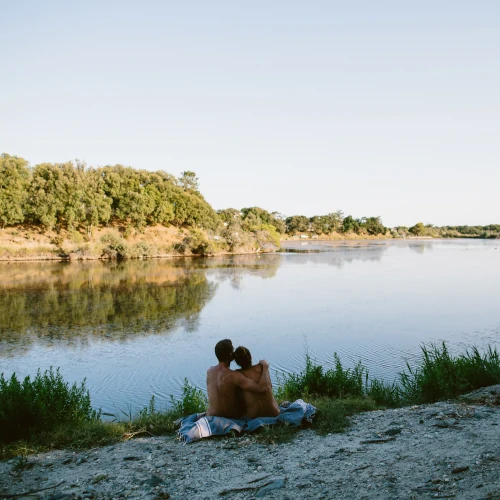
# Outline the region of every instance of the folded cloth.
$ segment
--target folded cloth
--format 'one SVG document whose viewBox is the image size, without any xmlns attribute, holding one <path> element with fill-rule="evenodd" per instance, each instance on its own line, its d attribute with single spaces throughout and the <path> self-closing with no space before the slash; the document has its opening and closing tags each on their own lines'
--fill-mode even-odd
<svg viewBox="0 0 500 500">
<path fill-rule="evenodd" d="M 221 436 L 226 435 L 232 431 L 239 433 L 245 431 L 252 432 L 263 426 L 270 425 L 275 425 L 281 422 L 286 423 L 294 427 L 299 427 L 304 420 L 311 422 L 316 412 L 316 408 L 310 404 L 299 399 L 285 407 L 280 406 L 280 414 L 276 417 L 262 417 L 251 419 L 244 417 L 241 419 L 229 419 L 224 417 L 212 416 L 208 416 L 204 413 L 194 414 L 179 420 L 180 426 L 178 433 L 180 439 L 187 443 L 212 436 Z"/>
</svg>

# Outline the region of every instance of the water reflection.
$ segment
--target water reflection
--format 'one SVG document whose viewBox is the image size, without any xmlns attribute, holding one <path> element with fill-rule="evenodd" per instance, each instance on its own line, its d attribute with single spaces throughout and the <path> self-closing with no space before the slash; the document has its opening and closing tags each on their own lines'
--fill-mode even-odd
<svg viewBox="0 0 500 500">
<path fill-rule="evenodd" d="M 331 241 L 333 242 L 310 243 L 291 241 L 283 244 L 283 250 L 287 253 L 291 253 L 300 254 L 300 258 L 295 260 L 298 264 L 307 265 L 311 264 L 332 266 L 341 269 L 347 264 L 351 264 L 355 261 L 360 261 L 364 262 L 371 261 L 378 262 L 387 251 L 390 245 L 385 242 L 339 242 Z"/>
<path fill-rule="evenodd" d="M 9 263 L 0 266 L 0 355 L 18 355 L 27 350 L 34 341 L 49 344 L 85 344 L 91 338 L 109 341 L 126 341 L 138 336 L 168 333 L 179 328 L 189 332 L 196 331 L 199 326 L 199 314 L 215 294 L 219 283 L 229 280 L 234 288 L 240 287 L 243 274 L 252 274 L 266 278 L 275 276 L 280 260 L 279 254 L 262 259 L 257 256 L 236 256 L 232 258 L 152 260 L 144 261 L 68 263 Z"/>
<path fill-rule="evenodd" d="M 201 389 L 205 387 L 205 369 L 214 362 L 213 347 L 220 338 L 231 338 L 235 343 L 249 346 L 257 359 L 265 356 L 280 373 L 302 370 L 305 348 L 317 362 L 330 366 L 335 351 L 349 367 L 361 359 L 372 375 L 390 379 L 418 354 L 420 342 L 447 340 L 452 348 L 499 342 L 500 320 L 497 304 L 500 293 L 500 249 L 495 241 L 411 241 L 335 242 L 291 242 L 284 245 L 310 252 L 231 256 L 208 258 L 116 262 L 0 264 L 0 372 L 24 376 L 52 366 L 60 366 L 67 381 L 81 381 L 86 376 L 94 404 L 108 412 L 131 405 L 135 410 L 145 406 L 153 393 L 160 404 L 168 404 L 170 394 L 177 394 L 185 376 Z"/>
</svg>

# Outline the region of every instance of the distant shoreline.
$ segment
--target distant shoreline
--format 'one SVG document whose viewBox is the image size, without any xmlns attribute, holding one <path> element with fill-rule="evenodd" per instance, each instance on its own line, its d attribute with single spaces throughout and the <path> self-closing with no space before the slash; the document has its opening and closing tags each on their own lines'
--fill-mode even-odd
<svg viewBox="0 0 500 500">
<path fill-rule="evenodd" d="M 246 255 L 260 255 L 268 253 L 279 253 L 281 248 L 245 248 L 239 251 L 231 252 L 222 250 L 212 253 L 160 253 L 135 257 L 122 257 L 114 258 L 97 254 L 79 255 L 74 253 L 73 249 L 63 250 L 55 245 L 47 244 L 23 246 L 12 246 L 9 253 L 5 246 L 0 246 L 0 263 L 13 262 L 73 262 L 96 261 L 137 260 L 169 259 L 203 257 L 212 257 Z M 310 244 L 333 243 L 351 242 L 398 241 L 415 241 L 474 240 L 483 239 L 476 237 L 445 238 L 425 236 L 415 236 L 400 238 L 375 236 L 371 237 L 360 237 L 353 233 L 341 238 L 335 237 L 308 238 L 290 237 L 281 240 L 281 244 L 292 243 L 306 243 Z"/>
</svg>

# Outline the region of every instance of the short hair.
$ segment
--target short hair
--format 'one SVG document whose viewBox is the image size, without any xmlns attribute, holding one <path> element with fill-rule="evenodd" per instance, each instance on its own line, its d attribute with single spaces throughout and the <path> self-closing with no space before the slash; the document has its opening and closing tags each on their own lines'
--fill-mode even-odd
<svg viewBox="0 0 500 500">
<path fill-rule="evenodd" d="M 239 366 L 243 369 L 251 368 L 252 364 L 252 357 L 250 352 L 246 347 L 240 346 L 235 351 L 234 355 L 234 359 Z"/>
<path fill-rule="evenodd" d="M 233 360 L 234 350 L 233 346 L 232 341 L 228 339 L 225 339 L 218 342 L 215 347 L 215 354 L 219 362 L 225 362 Z"/>
</svg>

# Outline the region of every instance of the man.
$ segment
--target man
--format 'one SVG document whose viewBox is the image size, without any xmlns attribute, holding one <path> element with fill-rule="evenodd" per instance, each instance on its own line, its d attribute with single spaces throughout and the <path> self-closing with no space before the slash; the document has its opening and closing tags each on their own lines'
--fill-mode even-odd
<svg viewBox="0 0 500 500">
<path fill-rule="evenodd" d="M 234 359 L 241 368 L 240 372 L 246 377 L 254 381 L 259 381 L 265 378 L 268 383 L 266 391 L 258 393 L 243 391 L 243 397 L 246 408 L 245 415 L 251 418 L 264 417 L 275 417 L 280 414 L 280 410 L 274 398 L 268 368 L 264 368 L 261 361 L 260 363 L 252 366 L 252 359 L 250 351 L 244 347 L 238 347 L 234 354 Z"/>
<path fill-rule="evenodd" d="M 262 372 L 260 377 L 248 378 L 238 371 L 234 371 L 229 368 L 231 362 L 234 358 L 234 349 L 231 341 L 226 339 L 217 343 L 215 347 L 215 353 L 219 362 L 218 365 L 211 367 L 207 372 L 207 387 L 209 406 L 207 412 L 207 416 L 217 416 L 229 418 L 241 418 L 245 413 L 245 406 L 242 395 L 242 391 L 254 394 L 263 394 L 271 390 L 270 379 L 268 369 L 268 364 L 265 360 L 260 361 L 262 368 Z"/>
</svg>

